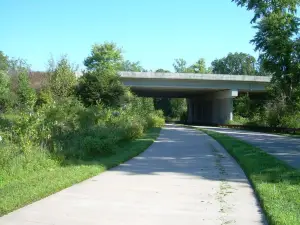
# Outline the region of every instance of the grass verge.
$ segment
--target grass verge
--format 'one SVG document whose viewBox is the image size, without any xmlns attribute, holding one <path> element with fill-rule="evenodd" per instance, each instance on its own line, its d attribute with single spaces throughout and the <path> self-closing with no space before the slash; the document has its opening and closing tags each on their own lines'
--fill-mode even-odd
<svg viewBox="0 0 300 225">
<path fill-rule="evenodd" d="M 149 147 L 153 143 L 160 133 L 160 128 L 152 128 L 145 133 L 143 137 L 129 142 L 123 143 L 117 150 L 115 155 L 106 157 L 96 158 L 92 161 L 69 161 L 63 164 L 47 170 L 41 170 L 34 172 L 22 174 L 22 177 L 7 183 L 2 184 L 0 179 L 0 216 L 1 216 L 26 205 L 45 197 L 98 174 L 108 169 L 116 166 L 138 155 Z"/>
<path fill-rule="evenodd" d="M 219 133 L 202 129 L 201 130 L 209 135 L 219 142 L 237 161 L 249 179 L 257 195 L 265 213 L 269 223 L 269 225 L 300 225 L 300 170 L 295 169 L 276 158 L 266 153 L 260 149 L 238 139 Z"/>
</svg>

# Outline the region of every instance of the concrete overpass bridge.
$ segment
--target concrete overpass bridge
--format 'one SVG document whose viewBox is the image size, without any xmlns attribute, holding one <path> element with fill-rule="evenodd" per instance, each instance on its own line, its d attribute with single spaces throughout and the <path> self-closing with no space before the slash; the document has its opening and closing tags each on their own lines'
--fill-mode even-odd
<svg viewBox="0 0 300 225">
<path fill-rule="evenodd" d="M 239 93 L 262 93 L 266 92 L 266 87 L 270 82 L 271 77 L 263 76 L 231 75 L 209 74 L 175 73 L 134 72 L 118 72 L 124 85 L 130 87 L 137 95 L 147 97 L 158 97 L 181 98 L 186 98 L 188 105 L 188 122 L 193 123 L 204 123 L 223 124 L 233 119 L 233 98 L 237 97 Z"/>
</svg>

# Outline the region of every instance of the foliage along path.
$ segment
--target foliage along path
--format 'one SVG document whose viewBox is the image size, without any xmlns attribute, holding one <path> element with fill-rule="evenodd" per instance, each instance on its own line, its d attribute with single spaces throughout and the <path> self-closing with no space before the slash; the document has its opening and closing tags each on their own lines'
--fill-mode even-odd
<svg viewBox="0 0 300 225">
<path fill-rule="evenodd" d="M 23 224 L 29 225 L 38 224 L 72 225 L 87 224 L 150 224 L 178 225 L 185 224 L 218 224 L 222 225 L 245 224 L 264 224 L 264 217 L 251 188 L 243 172 L 236 163 L 218 143 L 205 134 L 190 128 L 184 128 L 168 124 L 161 132 L 160 136 L 157 140 L 147 151 L 135 158 L 102 174 L 87 180 L 0 218 L 0 224 L 12 225 Z"/>
</svg>

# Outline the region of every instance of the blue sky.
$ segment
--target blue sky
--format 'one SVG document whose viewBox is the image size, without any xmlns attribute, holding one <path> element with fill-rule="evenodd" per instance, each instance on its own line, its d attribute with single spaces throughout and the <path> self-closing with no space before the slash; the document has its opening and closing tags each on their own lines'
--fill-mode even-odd
<svg viewBox="0 0 300 225">
<path fill-rule="evenodd" d="M 237 6 L 229 0 L 171 0 L 157 0 L 145 1 L 129 0 L 125 1 L 119 0 L 84 0 L 53 0 L 49 1 L 29 0 L 0 0 L 0 33 L 0 50 L 11 57 L 20 57 L 26 59 L 32 66 L 32 70 L 45 70 L 45 66 L 51 54 L 56 58 L 63 54 L 67 54 L 72 62 L 78 64 L 83 67 L 82 62 L 88 55 L 93 44 L 111 40 L 124 49 L 125 58 L 132 61 L 140 61 L 143 68 L 154 70 L 160 68 L 172 70 L 172 65 L 175 58 L 183 58 L 190 64 L 202 57 L 206 59 L 207 65 L 216 58 L 220 58 L 231 52 L 243 52 L 258 56 L 254 51 L 254 46 L 249 43 L 255 32 L 250 23 L 253 13 Z"/>
</svg>

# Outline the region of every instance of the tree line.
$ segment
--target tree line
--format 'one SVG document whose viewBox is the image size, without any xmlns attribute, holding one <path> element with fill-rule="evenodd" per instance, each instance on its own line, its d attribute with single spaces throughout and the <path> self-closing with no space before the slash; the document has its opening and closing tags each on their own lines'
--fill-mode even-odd
<svg viewBox="0 0 300 225">
<path fill-rule="evenodd" d="M 254 16 L 250 22 L 257 31 L 251 42 L 259 53 L 258 59 L 248 54 L 239 52 L 230 53 L 222 58 L 214 60 L 209 67 L 206 66 L 205 59 L 201 58 L 189 66 L 183 58 L 175 59 L 173 66 L 176 73 L 202 73 L 244 75 L 268 75 L 273 77 L 266 99 L 256 99 L 254 103 L 248 95 L 237 98 L 235 106 L 235 112 L 238 116 L 250 118 L 257 124 L 275 126 L 284 125 L 281 118 L 296 118 L 299 110 L 300 92 L 299 84 L 300 80 L 300 52 L 299 19 L 295 13 L 300 0 L 231 0 L 238 5 L 254 12 Z M 101 45 L 94 45 L 90 56 L 85 59 L 84 64 L 86 68 L 83 77 L 79 79 L 75 89 L 71 88 L 77 97 L 87 106 L 102 102 L 108 105 L 117 105 L 118 100 L 125 92 L 117 77 L 112 75 L 119 71 L 132 71 L 137 72 L 148 71 L 138 63 L 123 59 L 120 48 L 114 43 L 105 43 Z M 8 79 L 4 71 L 8 71 L 8 74 L 13 74 L 19 71 L 22 75 L 28 66 L 21 60 L 9 60 L 1 51 L 0 56 L 0 104 L 2 108 L 10 105 L 15 96 L 22 100 L 34 98 L 34 94 L 24 88 L 28 92 L 26 97 L 15 91 L 7 99 Z M 158 98 L 154 100 L 155 107 L 163 109 L 165 116 L 177 118 L 184 114 L 185 100 L 175 100 Z M 25 77 L 21 76 L 12 83 L 13 90 L 18 82 L 22 86 L 27 86 Z M 60 76 L 58 71 L 51 71 L 51 67 L 47 74 L 53 74 L 52 78 L 53 82 Z M 155 72 L 170 72 L 162 68 Z M 69 64 L 62 59 L 61 64 Z M 61 96 L 68 93 L 56 93 Z M 104 58 L 102 52 L 106 52 Z M 64 81 L 60 85 L 65 86 Z M 100 77 L 95 74 L 102 74 Z M 72 84 L 71 80 L 67 81 Z"/>
</svg>

